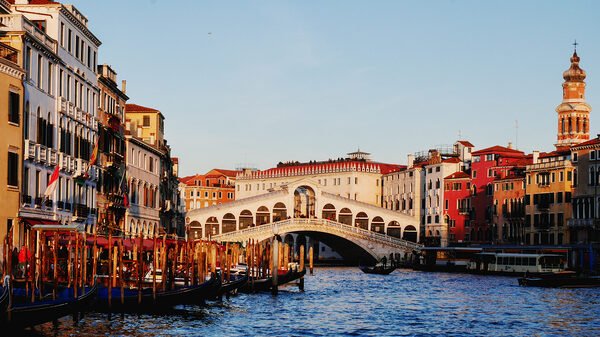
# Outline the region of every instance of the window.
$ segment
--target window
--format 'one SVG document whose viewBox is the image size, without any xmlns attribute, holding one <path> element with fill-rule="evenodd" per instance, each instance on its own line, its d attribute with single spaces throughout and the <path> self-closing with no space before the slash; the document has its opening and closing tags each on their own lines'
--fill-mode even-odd
<svg viewBox="0 0 600 337">
<path fill-rule="evenodd" d="M 591 150 L 590 153 L 590 161 L 592 161 L 596 160 L 596 152 L 595 150 Z"/>
<path fill-rule="evenodd" d="M 437 167 L 436 168 L 436 172 L 440 172 L 440 166 L 439 166 Z"/>
<path fill-rule="evenodd" d="M 149 127 L 150 125 L 150 116 L 143 116 L 143 126 L 145 127 Z"/>
<path fill-rule="evenodd" d="M 52 63 L 50 62 L 48 62 L 47 81 L 47 92 L 51 95 L 53 94 L 52 79 Z"/>
<path fill-rule="evenodd" d="M 15 124 L 19 124 L 20 120 L 19 112 L 20 104 L 20 95 L 17 93 L 11 91 L 10 93 L 9 91 L 9 100 L 8 117 L 8 121 Z"/>
<path fill-rule="evenodd" d="M 564 172 L 560 171 L 562 172 L 559 172 L 559 180 L 560 182 L 564 181 Z"/>
<path fill-rule="evenodd" d="M 573 162 L 577 162 L 578 160 L 578 154 L 576 151 L 574 154 L 573 152 L 573 156 L 572 160 Z"/>
<path fill-rule="evenodd" d="M 10 186 L 14 187 L 18 187 L 19 164 L 19 157 L 18 153 L 12 152 L 8 152 L 8 174 L 7 185 Z"/>
<path fill-rule="evenodd" d="M 494 175 L 493 169 L 488 169 L 488 177 L 493 177 Z"/>
<path fill-rule="evenodd" d="M 472 173 L 472 178 L 477 178 L 477 171 L 474 170 Z"/>
<path fill-rule="evenodd" d="M 37 64 L 37 83 L 38 88 L 43 89 L 42 86 L 43 70 L 42 63 L 42 59 L 43 61 L 42 55 L 38 55 Z"/>
<path fill-rule="evenodd" d="M 63 48 L 64 48 L 64 37 L 65 27 L 64 23 L 61 22 L 60 27 L 60 43 Z"/>
<path fill-rule="evenodd" d="M 490 161 L 494 160 L 494 155 L 492 154 L 487 154 L 486 157 L 486 161 Z"/>
<path fill-rule="evenodd" d="M 79 36 L 76 36 L 75 39 L 75 49 L 76 47 L 75 53 L 75 57 L 79 59 L 80 55 L 80 48 Z"/>
</svg>

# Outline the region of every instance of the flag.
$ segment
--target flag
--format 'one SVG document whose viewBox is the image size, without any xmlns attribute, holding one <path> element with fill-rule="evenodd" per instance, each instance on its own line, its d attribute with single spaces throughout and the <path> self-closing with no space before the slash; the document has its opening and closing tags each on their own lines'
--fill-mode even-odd
<svg viewBox="0 0 600 337">
<path fill-rule="evenodd" d="M 49 198 L 53 195 L 55 190 L 56 190 L 58 184 L 59 172 L 60 168 L 58 164 L 56 167 L 51 176 L 46 189 L 44 193 L 44 196 Z"/>
<path fill-rule="evenodd" d="M 128 184 L 125 178 L 126 176 L 126 167 L 124 164 L 122 167 L 122 175 L 121 180 L 119 186 L 120 191 L 123 197 L 123 206 L 126 208 L 130 207 L 129 206 L 128 191 Z"/>
<path fill-rule="evenodd" d="M 90 171 L 96 163 L 98 158 L 99 138 L 97 138 L 95 143 L 94 147 L 89 163 L 88 170 L 85 172 L 84 177 L 85 179 L 89 178 L 89 173 Z"/>
</svg>

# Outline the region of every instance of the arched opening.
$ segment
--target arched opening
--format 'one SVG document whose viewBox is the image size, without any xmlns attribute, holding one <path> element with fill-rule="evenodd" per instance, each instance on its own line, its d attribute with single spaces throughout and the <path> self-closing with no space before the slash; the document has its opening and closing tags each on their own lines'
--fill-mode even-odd
<svg viewBox="0 0 600 337">
<path fill-rule="evenodd" d="M 306 186 L 299 186 L 294 192 L 294 218 L 310 218 L 315 216 L 315 194 L 314 190 L 310 187 Z"/>
<path fill-rule="evenodd" d="M 367 230 L 368 230 L 368 227 L 369 219 L 367 214 L 363 212 L 359 212 L 356 216 L 355 222 L 357 227 Z"/>
<path fill-rule="evenodd" d="M 335 221 L 336 219 L 336 211 L 335 206 L 329 203 L 323 207 L 322 214 L 322 218 Z"/>
<path fill-rule="evenodd" d="M 227 233 L 232 232 L 236 230 L 236 221 L 235 217 L 232 213 L 228 213 L 224 215 L 223 220 L 222 229 L 222 233 Z"/>
<path fill-rule="evenodd" d="M 247 210 L 243 210 L 240 214 L 239 219 L 239 229 L 241 230 L 249 227 L 254 223 L 253 220 L 253 215 L 251 211 Z"/>
<path fill-rule="evenodd" d="M 303 242 L 298 240 L 301 236 L 310 237 L 310 241 L 323 243 L 328 246 L 337 254 L 342 257 L 343 261 L 337 262 L 346 265 L 360 265 L 358 264 L 368 265 L 377 262 L 365 249 L 353 242 L 344 238 L 328 233 L 308 231 L 302 232 L 296 232 L 299 236 L 297 239 L 297 247 Z M 309 251 L 308 250 L 305 245 L 305 252 Z"/>
<path fill-rule="evenodd" d="M 375 217 L 374 217 L 371 223 L 371 230 L 378 233 L 384 234 L 385 232 L 385 225 L 384 221 L 381 217 L 377 216 Z"/>
<path fill-rule="evenodd" d="M 411 225 L 409 225 L 404 228 L 402 239 L 413 242 L 417 242 L 417 231 L 415 227 Z M 430 231 L 430 235 L 431 237 L 431 233 Z"/>
<path fill-rule="evenodd" d="M 274 205 L 273 210 L 273 222 L 279 221 L 287 219 L 287 209 L 284 203 L 280 202 L 279 202 Z"/>
<path fill-rule="evenodd" d="M 396 221 L 392 221 L 388 223 L 387 231 L 387 235 L 398 238 L 401 238 L 401 229 L 400 224 Z"/>
<path fill-rule="evenodd" d="M 345 224 L 349 226 L 352 226 L 352 215 L 353 215 L 351 210 L 347 208 L 344 208 L 340 210 L 339 215 L 339 222 Z"/>
<path fill-rule="evenodd" d="M 192 221 L 189 225 L 189 234 L 190 238 L 197 239 L 201 238 L 202 236 L 202 229 L 201 224 L 197 221 Z"/>
<path fill-rule="evenodd" d="M 259 226 L 265 224 L 270 223 L 270 213 L 267 207 L 263 206 L 262 206 L 258 208 L 256 215 L 256 225 Z"/>
<path fill-rule="evenodd" d="M 216 217 L 212 217 L 208 218 L 205 225 L 205 237 L 209 237 L 213 235 L 217 235 L 220 234 L 219 231 L 219 223 Z"/>
</svg>

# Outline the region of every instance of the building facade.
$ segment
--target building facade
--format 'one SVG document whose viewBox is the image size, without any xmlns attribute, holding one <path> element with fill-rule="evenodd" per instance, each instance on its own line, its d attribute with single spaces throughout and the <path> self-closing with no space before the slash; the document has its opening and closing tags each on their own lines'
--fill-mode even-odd
<svg viewBox="0 0 600 337">
<path fill-rule="evenodd" d="M 495 167 L 497 177 L 494 181 L 494 187 L 493 206 L 494 204 L 492 234 L 494 243 L 505 244 L 525 244 L 525 198 L 526 194 L 525 183 L 525 170 L 526 166 L 518 164 L 516 166 L 506 167 L 504 171 L 502 167 Z M 532 161 L 526 159 L 523 164 L 531 164 Z"/>
<path fill-rule="evenodd" d="M 304 163 L 297 162 L 279 163 L 276 167 L 262 171 L 246 169 L 237 175 L 235 194 L 237 200 L 268 193 L 275 190 L 279 190 L 290 183 L 304 177 L 312 177 L 318 184 L 323 191 L 346 198 L 377 206 L 382 206 L 382 177 L 386 174 L 401 170 L 405 166 L 373 162 L 368 159 L 368 153 L 358 151 L 348 154 L 347 158 L 319 162 L 315 161 Z M 307 216 L 317 216 L 313 207 Z M 301 208 L 299 204 L 294 212 L 299 213 Z"/>
<path fill-rule="evenodd" d="M 447 226 L 448 237 L 447 240 L 449 244 L 458 243 L 462 243 L 470 241 L 470 232 L 471 202 L 471 178 L 470 174 L 463 171 L 458 171 L 444 178 L 445 191 L 444 194 L 444 222 Z"/>
<path fill-rule="evenodd" d="M 572 162 L 575 167 L 573 170 L 573 198 L 572 202 L 573 212 L 573 216 L 568 221 L 571 243 L 600 243 L 600 136 L 591 140 L 576 145 L 571 148 L 571 154 Z"/>
<path fill-rule="evenodd" d="M 0 200 L 2 200 L 2 207 L 0 207 L 0 238 L 4 238 L 13 225 L 17 230 L 14 234 L 18 238 L 20 234 L 18 230 L 21 180 L 23 140 L 22 135 L 23 126 L 22 119 L 22 100 L 24 93 L 22 80 L 24 73 L 19 64 L 21 56 L 20 51 L 0 42 L 0 136 L 0 163 L 6 163 L 0 171 Z M 7 6 L 3 6 L 0 1 L 0 10 L 7 10 Z M 0 261 L 3 261 L 3 252 L 0 252 Z"/>
<path fill-rule="evenodd" d="M 97 200 L 99 232 L 104 233 L 110 228 L 123 230 L 125 226 L 125 210 L 128 202 L 124 199 L 127 191 L 126 170 L 126 144 L 124 132 L 124 123 L 125 107 L 128 97 L 125 93 L 125 82 L 120 89 L 117 82 L 117 74 L 109 65 L 99 65 L 97 68 L 100 93 L 98 105 L 99 133 L 98 163 L 101 168 L 98 186 Z"/>
<path fill-rule="evenodd" d="M 186 211 L 193 209 L 208 207 L 225 203 L 230 202 L 235 200 L 235 183 L 236 175 L 240 172 L 233 170 L 213 169 L 205 174 L 186 177 L 179 179 L 183 184 L 183 201 Z"/>
</svg>

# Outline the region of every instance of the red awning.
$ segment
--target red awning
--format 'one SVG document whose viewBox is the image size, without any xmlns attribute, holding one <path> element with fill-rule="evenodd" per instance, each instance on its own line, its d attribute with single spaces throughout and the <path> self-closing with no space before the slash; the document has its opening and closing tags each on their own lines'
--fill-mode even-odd
<svg viewBox="0 0 600 337">
<path fill-rule="evenodd" d="M 61 224 L 58 221 L 42 219 L 23 217 L 21 217 L 21 221 L 25 224 L 31 227 L 37 225 L 57 225 Z"/>
</svg>

